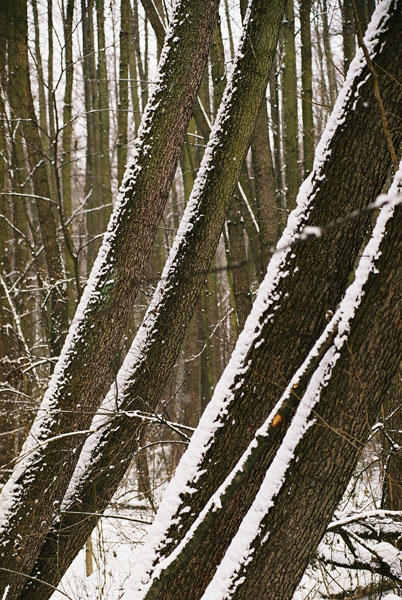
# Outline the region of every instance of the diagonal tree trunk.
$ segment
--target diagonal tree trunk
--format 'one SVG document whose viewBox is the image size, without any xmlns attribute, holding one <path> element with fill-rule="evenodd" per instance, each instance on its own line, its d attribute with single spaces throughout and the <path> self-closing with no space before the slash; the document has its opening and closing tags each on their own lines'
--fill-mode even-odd
<svg viewBox="0 0 402 600">
<path fill-rule="evenodd" d="M 288 243 L 300 236 L 304 226 L 322 225 L 352 210 L 362 208 L 362 201 L 371 202 L 382 189 L 390 164 L 388 148 L 378 119 L 367 120 L 367 111 L 370 106 L 373 115 L 377 109 L 372 80 L 360 50 L 354 62 L 353 72 L 339 98 L 318 150 L 314 170 L 300 190 L 298 207 L 291 217 L 276 255 L 269 266 L 266 278 L 236 349 L 196 433 L 190 443 L 191 450 L 179 465 L 170 496 L 155 527 L 158 533 L 149 556 L 154 566 L 148 565 L 150 574 L 163 557 L 170 555 L 188 531 L 196 517 L 233 467 L 255 432 L 257 426 L 263 422 L 324 327 L 329 313 L 335 310 L 343 294 L 358 251 L 366 233 L 367 218 L 351 221 L 340 229 L 329 231 L 324 245 L 314 240 L 289 248 Z M 211 529 L 207 540 L 202 541 L 205 552 L 190 561 L 191 567 L 177 578 L 177 585 L 192 574 L 189 590 L 204 585 L 220 561 L 236 530 L 242 511 L 247 511 L 260 484 L 256 483 L 242 488 L 241 502 L 234 503 L 230 512 L 219 526 Z M 384 22 L 377 16 L 377 29 L 373 28 L 368 43 L 379 72 L 391 73 L 395 83 L 401 79 L 402 50 L 397 48 L 400 4 L 400 0 L 387 2 L 382 6 Z M 401 101 L 401 89 L 388 87 L 390 78 L 383 76 L 380 85 L 396 147 L 401 141 L 401 132 L 392 123 L 395 103 Z M 372 153 L 372 161 L 368 164 L 367 157 Z M 195 572 L 200 574 L 197 584 Z"/>
<path fill-rule="evenodd" d="M 82 520 L 82 512 L 99 512 L 104 510 L 115 492 L 127 467 L 127 459 L 138 447 L 138 433 L 141 427 L 141 421 L 134 411 L 155 409 L 176 361 L 187 329 L 197 303 L 207 270 L 215 253 L 228 205 L 231 200 L 249 144 L 270 71 L 283 12 L 282 2 L 272 2 L 269 12 L 265 10 L 265 0 L 254 0 L 251 5 L 250 20 L 247 24 L 231 81 L 228 85 L 195 186 L 159 285 L 118 379 L 118 413 L 107 426 L 84 447 L 82 458 L 60 520 L 44 545 L 36 572 L 39 578 L 55 585 L 85 541 L 98 519 L 94 515 Z M 34 581 L 26 585 L 25 597 L 49 598 L 49 590 Z M 105 410 L 115 402 L 117 389 L 113 385 L 105 404 Z"/>
<path fill-rule="evenodd" d="M 86 430 L 117 368 L 116 361 L 145 265 L 175 171 L 178 157 L 207 58 L 209 45 L 219 0 L 207 0 L 201 7 L 196 0 L 183 0 L 177 3 L 160 65 L 159 82 L 148 105 L 137 142 L 135 159 L 127 172 L 119 199 L 97 260 L 83 295 L 60 359 L 24 450 L 24 457 L 2 491 L 3 512 L 0 524 L 1 553 L 0 568 L 26 573 L 30 571 L 69 482 L 85 436 L 76 432 Z M 0 594 L 5 598 L 17 598 L 24 579 L 4 570 L 0 574 Z M 83 412 L 76 410 L 78 404 Z M 45 495 L 47 503 L 41 502 Z"/>
<path fill-rule="evenodd" d="M 289 405 L 291 395 L 297 396 L 295 409 L 289 414 L 272 411 L 270 418 L 270 429 L 275 429 L 275 418 L 281 413 L 284 419 L 276 428 L 286 431 L 283 441 L 274 454 L 271 449 L 254 463 L 252 473 L 246 478 L 249 486 L 260 470 L 265 480 L 205 595 L 205 600 L 220 599 L 246 600 L 267 595 L 285 600 L 290 600 L 330 521 L 345 491 L 377 417 L 385 393 L 396 371 L 401 357 L 402 339 L 401 304 L 402 280 L 394 269 L 402 261 L 402 168 L 398 173 L 389 195 L 390 204 L 382 209 L 371 240 L 364 250 L 355 278 L 319 343 L 324 346 L 325 354 L 317 357 L 318 343 L 305 361 L 318 362 L 304 392 L 305 365 L 293 379 L 281 403 Z M 266 442 L 270 430 L 259 431 L 261 437 L 250 453 L 257 453 L 257 448 Z M 390 572 L 396 579 L 400 570 L 395 566 Z M 325 349 L 325 337 L 330 343 Z"/>
</svg>

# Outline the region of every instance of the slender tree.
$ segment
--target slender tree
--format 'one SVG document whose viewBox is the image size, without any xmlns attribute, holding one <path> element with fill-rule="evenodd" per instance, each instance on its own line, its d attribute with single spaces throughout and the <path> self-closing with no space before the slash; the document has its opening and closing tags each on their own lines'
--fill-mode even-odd
<svg viewBox="0 0 402 600">
<path fill-rule="evenodd" d="M 195 186 L 158 288 L 120 373 L 118 384 L 119 409 L 114 419 L 84 448 L 81 462 L 61 518 L 55 525 L 55 532 L 50 535 L 42 550 L 36 573 L 40 579 L 55 585 L 88 536 L 97 521 L 96 515 L 82 520 L 82 512 L 100 513 L 108 505 L 128 465 L 126 458 L 136 451 L 142 420 L 137 417 L 137 411 L 155 409 L 173 368 L 204 282 L 205 274 L 214 255 L 225 218 L 227 207 L 232 198 L 266 87 L 283 13 L 282 2 L 273 2 L 270 11 L 265 11 L 265 0 L 253 0 L 231 81 L 228 85 Z M 33 581 L 26 585 L 25 598 L 34 592 L 37 598 L 49 598 L 49 589 Z M 113 385 L 105 404 L 106 412 L 114 401 L 116 391 Z"/>
<path fill-rule="evenodd" d="M 108 74 L 106 60 L 106 50 L 105 29 L 104 0 L 96 0 L 96 10 L 98 57 L 97 69 L 98 87 L 99 109 L 100 142 L 101 154 L 102 200 L 105 205 L 110 205 L 112 201 L 111 182 L 111 169 L 110 142 L 109 138 L 110 128 L 110 122 L 109 111 L 110 107 L 109 94 Z M 106 209 L 104 214 L 109 215 L 110 211 Z"/>
<path fill-rule="evenodd" d="M 312 69 L 312 58 L 311 27 L 310 23 L 311 15 L 311 0 L 300 0 L 300 21 L 301 43 L 301 81 L 303 132 L 303 171 L 304 177 L 308 176 L 312 169 L 314 156 L 314 132 L 313 109 Z"/>
<path fill-rule="evenodd" d="M 0 591 L 4 598 L 17 598 L 25 580 L 14 574 L 30 572 L 69 481 L 82 444 L 93 413 L 100 404 L 103 392 L 111 382 L 117 367 L 116 361 L 135 297 L 175 170 L 179 152 L 205 65 L 218 2 L 213 0 L 203 3 L 202 10 L 195 0 L 183 0 L 177 4 L 160 65 L 159 81 L 144 116 L 142 129 L 136 144 L 136 155 L 124 181 L 120 197 L 97 261 L 85 290 L 63 352 L 24 450 L 24 457 L 2 491 L 3 513 L 0 527 L 1 559 Z M 38 502 L 45 495 L 47 503 Z M 83 411 L 75 411 L 78 403 Z"/>
<path fill-rule="evenodd" d="M 295 201 L 300 181 L 299 170 L 298 121 L 297 98 L 297 85 L 296 62 L 295 41 L 294 8 L 294 0 L 287 0 L 286 5 L 286 13 L 283 31 L 283 52 L 284 50 L 282 81 L 282 102 L 283 124 L 284 168 L 285 173 L 286 195 L 286 209 L 289 211 L 295 207 Z"/>
<path fill-rule="evenodd" d="M 29 167 L 32 173 L 33 190 L 37 198 L 36 205 L 41 235 L 45 251 L 46 263 L 49 276 L 51 291 L 51 320 L 49 336 L 49 348 L 52 356 L 57 356 L 60 352 L 67 328 L 68 314 L 64 269 L 57 237 L 56 220 L 54 208 L 51 203 L 48 175 L 42 150 L 38 124 L 35 112 L 29 76 L 27 33 L 27 0 L 18 0 L 18 3 L 7 4 L 9 21 L 9 64 L 12 65 L 9 97 L 13 104 L 13 112 L 16 118 L 20 118 L 27 152 Z"/>
<path fill-rule="evenodd" d="M 120 185 L 125 171 L 127 159 L 128 112 L 129 90 L 128 80 L 129 66 L 129 41 L 130 19 L 129 0 L 121 0 L 120 9 L 120 42 L 119 46 L 120 50 L 119 73 L 119 90 L 118 113 L 117 166 L 118 184 Z"/>
</svg>

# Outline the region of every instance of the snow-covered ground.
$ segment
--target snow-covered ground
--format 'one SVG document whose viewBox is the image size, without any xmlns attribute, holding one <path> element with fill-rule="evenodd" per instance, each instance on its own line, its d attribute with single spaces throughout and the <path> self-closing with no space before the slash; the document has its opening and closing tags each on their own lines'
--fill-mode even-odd
<svg viewBox="0 0 402 600">
<path fill-rule="evenodd" d="M 123 597 L 128 581 L 133 575 L 142 559 L 142 551 L 149 527 L 148 523 L 153 520 L 154 514 L 147 501 L 137 495 L 137 483 L 133 471 L 117 495 L 113 504 L 105 513 L 92 536 L 92 559 L 93 573 L 88 577 L 86 573 L 86 561 L 87 547 L 81 551 L 60 584 L 59 591 L 54 594 L 54 600 L 119 600 Z M 367 572 L 346 570 L 325 565 L 320 560 L 314 560 L 305 574 L 297 591 L 294 596 L 294 600 L 326 600 L 332 595 L 337 595 L 350 590 L 365 589 L 372 583 L 379 580 Z M 367 449 L 355 475 L 334 518 L 338 519 L 347 514 L 378 509 L 381 496 L 381 472 L 378 461 L 376 440 Z M 344 552 L 344 548 L 339 538 L 329 533 L 323 542 L 327 552 Z M 401 600 L 402 597 L 385 590 L 383 595 L 365 596 L 360 600 Z M 160 503 L 166 484 L 162 483 L 154 492 L 156 505 Z M 161 477 L 160 464 L 157 460 L 159 476 Z"/>
</svg>

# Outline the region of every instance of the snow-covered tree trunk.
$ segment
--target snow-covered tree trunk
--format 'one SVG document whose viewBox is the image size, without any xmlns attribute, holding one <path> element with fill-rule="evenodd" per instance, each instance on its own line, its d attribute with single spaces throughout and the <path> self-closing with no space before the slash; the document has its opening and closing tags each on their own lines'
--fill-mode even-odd
<svg viewBox="0 0 402 600">
<path fill-rule="evenodd" d="M 382 188 L 390 163 L 387 145 L 377 117 L 367 118 L 377 113 L 372 81 L 362 53 L 359 52 L 317 152 L 314 170 L 300 190 L 298 207 L 291 217 L 276 254 L 269 266 L 266 279 L 259 292 L 253 311 L 230 362 L 190 444 L 190 450 L 180 464 L 169 495 L 155 526 L 155 541 L 148 565 L 150 570 L 174 550 L 212 495 L 230 472 L 254 435 L 257 427 L 263 423 L 318 336 L 343 295 L 349 275 L 367 229 L 367 219 L 363 217 L 349 221 L 341 227 L 329 230 L 324 238 L 295 244 L 306 226 L 318 226 L 371 202 Z M 163 583 L 159 598 L 178 597 L 185 591 L 187 596 L 200 597 L 255 496 L 264 476 L 260 471 L 260 479 L 244 486 L 240 501 L 234 502 L 219 528 L 213 528 L 209 537 L 203 540 L 203 553 L 195 551 L 187 560 L 192 567 Z M 378 69 L 381 91 L 396 146 L 400 141 L 401 133 L 393 116 L 395 104 L 401 101 L 401 91 L 397 83 L 402 75 L 402 55 L 397 43 L 399 32 L 401 1 L 385 1 L 379 8 L 365 41 Z M 277 430 L 277 445 L 281 441 L 286 423 Z M 394 77 L 381 76 L 386 71 Z"/>
<path fill-rule="evenodd" d="M 219 0 L 207 0 L 200 5 L 197 0 L 181 0 L 176 6 L 160 63 L 158 83 L 146 109 L 140 133 L 136 143 L 134 159 L 127 171 L 112 218 L 55 371 L 18 465 L 1 493 L 0 546 L 0 597 L 18 598 L 18 590 L 25 582 L 24 578 L 16 576 L 15 572 L 30 573 L 43 539 L 52 523 L 69 482 L 92 417 L 107 390 L 118 367 L 117 362 L 134 301 L 176 167 L 180 150 L 204 69 Z"/>
<path fill-rule="evenodd" d="M 88 514 L 83 520 L 82 513 L 100 513 L 107 506 L 116 490 L 132 456 L 138 448 L 138 438 L 142 421 L 134 412 L 155 410 L 177 358 L 190 321 L 197 304 L 206 273 L 216 250 L 229 202 L 231 201 L 267 85 L 268 77 L 275 52 L 283 11 L 283 3 L 279 0 L 270 0 L 270 10 L 266 11 L 266 0 L 253 0 L 231 79 L 227 87 L 196 182 L 159 285 L 137 336 L 102 409 L 103 414 L 112 415 L 116 409 L 119 415 L 111 418 L 106 416 L 107 425 L 89 441 L 84 447 L 75 481 L 69 492 L 69 499 L 64 502 L 62 515 L 42 550 L 35 574 L 38 579 L 56 585 L 60 578 L 88 537 L 99 517 Z M 29 581 L 22 597 L 48 598 L 52 590 L 38 582 Z"/>
<path fill-rule="evenodd" d="M 333 340 L 309 380 L 306 390 L 298 389 L 310 357 L 289 384 L 287 396 L 298 395 L 298 403 L 281 445 L 272 458 L 263 457 L 257 461 L 252 472 L 244 483 L 250 486 L 258 470 L 266 474 L 257 495 L 204 596 L 204 600 L 236 599 L 243 600 L 265 596 L 290 600 L 329 523 L 332 516 L 345 491 L 378 415 L 379 409 L 402 357 L 402 280 L 396 267 L 402 260 L 402 168 L 398 173 L 387 200 L 391 203 L 382 209 L 371 240 L 364 250 L 353 284 L 349 287 L 339 308 L 323 336 Z M 378 544 L 376 562 L 388 564 L 390 576 L 400 581 L 402 553 L 390 553 L 385 545 Z M 275 419 L 288 400 L 285 395 L 271 413 L 268 427 L 275 428 Z M 313 348 L 311 361 L 317 352 Z M 232 502 L 239 498 L 235 493 Z"/>
</svg>

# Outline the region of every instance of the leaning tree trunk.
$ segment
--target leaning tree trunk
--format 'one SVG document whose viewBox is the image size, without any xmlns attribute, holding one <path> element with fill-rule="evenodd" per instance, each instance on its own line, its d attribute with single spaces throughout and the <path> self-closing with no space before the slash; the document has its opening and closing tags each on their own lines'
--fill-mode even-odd
<svg viewBox="0 0 402 600">
<path fill-rule="evenodd" d="M 378 118 L 367 120 L 367 110 L 377 111 L 371 77 L 360 50 L 352 73 L 338 101 L 319 148 L 314 170 L 300 190 L 299 205 L 289 222 L 276 255 L 269 265 L 267 277 L 236 349 L 202 421 L 202 426 L 190 443 L 191 451 L 178 467 L 177 479 L 172 482 L 172 496 L 160 516 L 155 543 L 150 554 L 154 567 L 147 565 L 150 574 L 164 556 L 169 556 L 188 531 L 196 517 L 233 467 L 255 432 L 256 427 L 262 423 L 326 323 L 327 315 L 334 311 L 344 292 L 349 275 L 366 232 L 367 218 L 351 221 L 340 229 L 328 231 L 326 244 L 320 244 L 309 241 L 289 247 L 289 243 L 300 236 L 304 226 L 322 225 L 373 200 L 382 188 L 390 165 L 388 149 Z M 401 142 L 401 134 L 393 120 L 393 107 L 402 97 L 397 83 L 402 75 L 402 51 L 397 45 L 401 0 L 386 3 L 381 7 L 388 10 L 378 29 L 373 29 L 368 44 L 381 73 L 392 73 L 393 85 L 387 76 L 381 76 L 380 84 L 396 146 Z M 241 501 L 233 505 L 231 513 L 219 526 L 212 528 L 203 543 L 204 552 L 187 556 L 191 569 L 175 577 L 172 590 L 181 584 L 190 594 L 196 589 L 199 594 L 220 561 L 236 530 L 236 525 L 248 509 L 258 489 L 257 485 L 246 485 L 242 491 Z M 259 318 L 263 306 L 265 315 Z M 162 582 L 166 593 L 167 582 Z"/>
<path fill-rule="evenodd" d="M 318 363 L 304 391 L 306 373 L 301 369 L 292 381 L 288 392 L 271 414 L 264 431 L 249 455 L 257 454 L 258 447 L 268 443 L 268 452 L 256 460 L 246 480 L 248 487 L 256 479 L 260 481 L 259 470 L 264 480 L 252 505 L 205 595 L 204 600 L 246 600 L 265 596 L 290 600 L 330 521 L 345 491 L 376 420 L 385 394 L 397 370 L 402 353 L 402 279 L 394 268 L 402 262 L 402 168 L 398 173 L 389 196 L 389 205 L 382 209 L 372 238 L 364 250 L 355 278 L 322 338 L 305 362 Z M 273 456 L 268 442 L 270 430 L 286 428 L 290 420 L 283 442 Z M 397 579 L 401 569 L 395 565 L 389 573 Z M 288 411 L 292 396 L 297 396 L 294 411 Z M 279 414 L 284 418 L 275 427 L 275 419 Z M 328 346 L 322 357 L 320 347 Z M 220 519 L 227 518 L 224 509 L 220 515 Z M 233 560 L 233 555 L 239 558 L 236 565 Z M 241 476 L 237 488 L 241 487 Z"/>
<path fill-rule="evenodd" d="M 114 494 L 127 468 L 127 459 L 138 449 L 138 432 L 142 422 L 136 411 L 155 409 L 170 376 L 199 297 L 206 273 L 216 250 L 228 206 L 233 194 L 248 147 L 266 85 L 275 50 L 283 9 L 282 2 L 272 2 L 270 11 L 265 10 L 266 0 L 254 0 L 231 80 L 227 87 L 201 168 L 173 247 L 152 302 L 118 378 L 118 415 L 84 448 L 78 471 L 61 518 L 44 546 L 35 572 L 40 580 L 56 585 L 70 563 L 88 537 L 98 518 L 90 515 L 82 520 L 82 513 L 98 513 L 104 510 Z M 23 597 L 48 598 L 50 589 L 33 580 L 27 584 Z M 116 390 L 114 384 L 104 406 L 116 400 Z"/>
<path fill-rule="evenodd" d="M 106 389 L 110 384 L 117 368 L 116 362 L 135 298 L 175 171 L 180 150 L 204 69 L 219 0 L 208 0 L 200 6 L 197 0 L 183 0 L 177 4 L 161 61 L 158 84 L 148 105 L 136 145 L 135 159 L 127 172 L 115 210 L 97 260 L 83 295 L 60 359 L 24 450 L 25 456 L 2 492 L 3 513 L 0 524 L 1 554 L 0 596 L 8 590 L 4 598 L 17 598 L 24 579 L 6 571 L 30 572 L 72 475 L 86 431 Z M 78 403 L 82 411 L 76 410 Z"/>
</svg>

